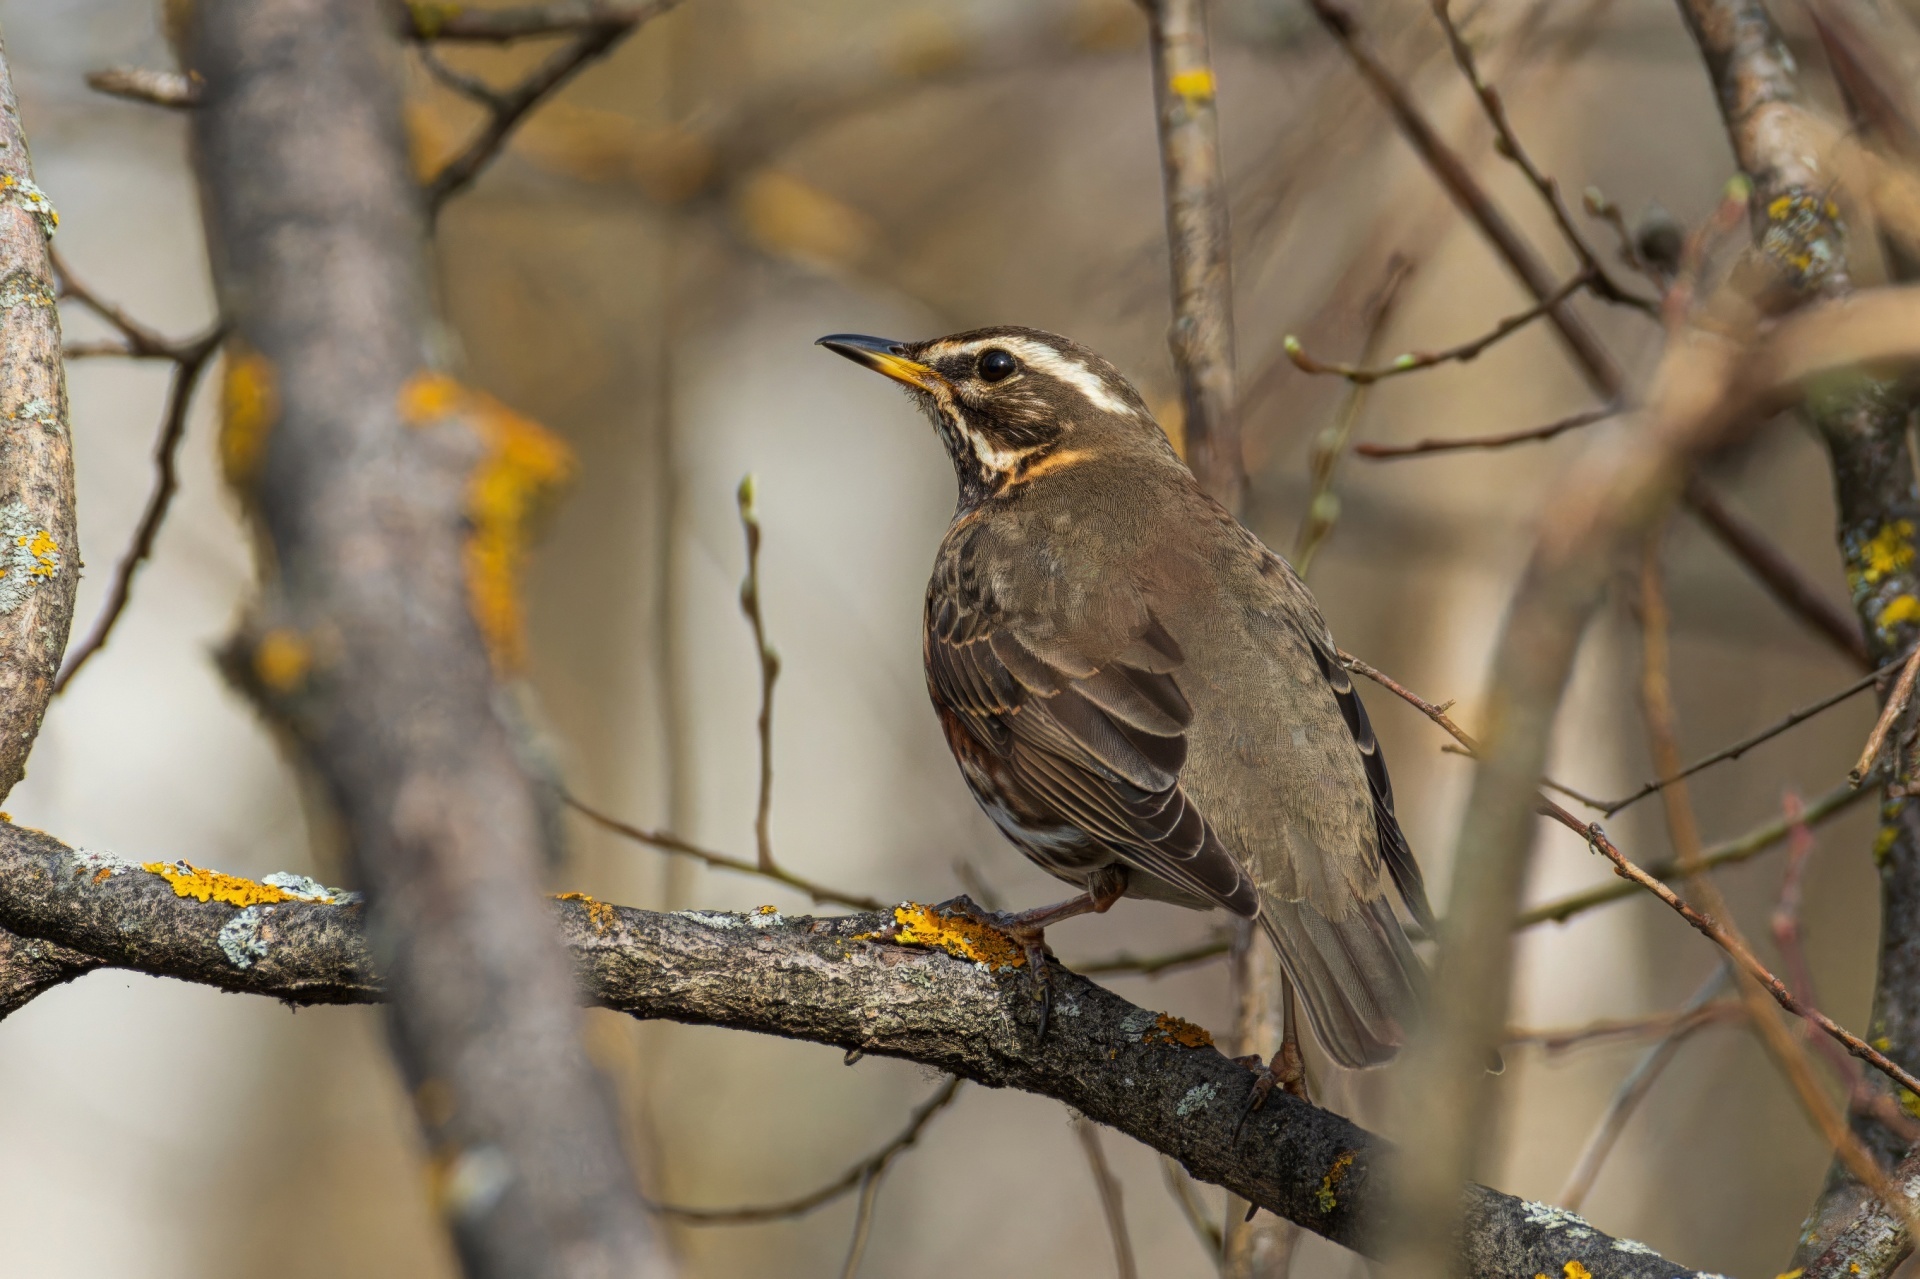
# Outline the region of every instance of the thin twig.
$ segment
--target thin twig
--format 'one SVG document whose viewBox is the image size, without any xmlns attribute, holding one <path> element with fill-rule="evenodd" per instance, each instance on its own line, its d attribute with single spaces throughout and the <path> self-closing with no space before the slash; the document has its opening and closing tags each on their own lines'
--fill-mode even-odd
<svg viewBox="0 0 1920 1279">
<path fill-rule="evenodd" d="M 1312 487 L 1296 536 L 1292 563 L 1303 581 L 1308 577 L 1315 552 L 1330 533 L 1339 516 L 1340 501 L 1333 489 L 1333 480 L 1353 428 L 1367 400 L 1367 386 L 1362 383 L 1349 384 L 1331 423 L 1317 435 L 1310 459 Z M 1367 319 L 1359 363 L 1365 366 L 1377 358 L 1378 350 L 1401 289 L 1412 270 L 1412 264 L 1397 253 L 1389 261 L 1385 277 L 1367 307 Z"/>
<path fill-rule="evenodd" d="M 1644 798 L 1718 763 L 1736 760 L 1748 751 L 1868 689 L 1901 665 L 1901 660 L 1896 660 L 1864 676 L 1840 690 L 1816 702 L 1793 711 L 1781 719 L 1752 735 L 1692 763 L 1673 776 L 1647 782 L 1630 794 L 1614 800 L 1594 801 L 1575 795 L 1577 801 L 1609 817 Z M 1858 782 L 1850 774 L 1850 781 Z"/>
<path fill-rule="evenodd" d="M 1163 1154 L 1159 1160 L 1167 1188 L 1211 1261 L 1218 1266 L 1223 1247 L 1221 1228 L 1210 1217 L 1196 1195 L 1184 1171 L 1176 1161 Z"/>
<path fill-rule="evenodd" d="M 1571 1211 L 1578 1211 L 1632 1114 L 1688 1037 L 1711 1021 L 1699 1018 L 1707 1009 L 1728 1010 L 1745 1015 L 1739 1004 L 1718 1002 L 1732 973 L 1724 959 L 1678 1013 L 1672 1026 L 1656 1045 L 1651 1045 L 1615 1090 L 1606 1110 L 1588 1138 L 1554 1201 Z"/>
<path fill-rule="evenodd" d="M 90 658 L 104 647 L 130 601 L 134 579 L 142 564 L 150 557 L 178 486 L 177 454 L 185 433 L 194 392 L 219 343 L 222 332 L 218 329 L 200 338 L 175 364 L 160 431 L 154 450 L 155 481 L 128 548 L 116 566 L 104 606 L 88 635 L 69 652 L 52 688 L 56 695 L 62 693 Z"/>
<path fill-rule="evenodd" d="M 1103 1214 L 1112 1242 L 1118 1279 L 1138 1279 L 1138 1271 L 1125 1218 L 1121 1186 L 1111 1169 L 1105 1156 L 1097 1125 L 1076 1113 L 1072 1119 L 1071 1124 L 1085 1154 L 1095 1183 Z"/>
<path fill-rule="evenodd" d="M 1536 165 L 1515 134 L 1498 91 L 1482 78 L 1474 54 L 1450 15 L 1450 0 L 1432 0 L 1432 9 L 1445 34 L 1454 60 L 1476 95 L 1495 134 L 1495 150 L 1521 170 L 1551 212 L 1564 239 L 1580 260 L 1587 283 L 1598 297 L 1657 316 L 1659 312 L 1658 304 L 1621 287 L 1605 270 L 1578 227 L 1560 195 L 1557 182 Z"/>
<path fill-rule="evenodd" d="M 693 1225 L 724 1226 L 761 1223 L 798 1217 L 836 1200 L 863 1185 L 905 1150 L 915 1145 L 932 1119 L 953 1102 L 964 1081 L 956 1075 L 913 1111 L 907 1124 L 884 1145 L 859 1161 L 833 1181 L 801 1196 L 768 1204 L 718 1208 L 702 1208 L 647 1201 L 648 1211 Z"/>
<path fill-rule="evenodd" d="M 1466 450 L 1498 449 L 1518 444 L 1549 440 L 1569 431 L 1617 416 L 1625 411 L 1623 405 L 1611 404 L 1583 411 L 1540 426 L 1510 433 L 1447 438 L 1426 438 L 1410 444 L 1398 445 L 1364 442 L 1353 446 L 1353 453 L 1374 460 L 1386 460 L 1444 452 Z"/>
<path fill-rule="evenodd" d="M 1494 344 L 1547 315 L 1589 284 L 1591 277 L 1584 273 L 1570 279 L 1546 298 L 1523 311 L 1499 320 L 1491 330 L 1474 339 L 1438 351 L 1405 353 L 1381 367 L 1323 362 L 1305 352 L 1296 336 L 1289 334 L 1283 339 L 1283 349 L 1295 367 L 1310 374 L 1339 376 L 1356 385 L 1365 386 L 1385 379 L 1431 368 L 1442 364 L 1470 362 Z"/>
<path fill-rule="evenodd" d="M 879 900 L 866 895 L 843 891 L 813 882 L 777 866 L 766 870 L 756 862 L 705 849 L 668 832 L 649 830 L 626 823 L 588 805 L 570 793 L 562 793 L 563 802 L 593 823 L 610 832 L 646 845 L 699 861 L 713 868 L 773 880 L 803 893 L 816 903 L 828 903 L 860 910 L 880 910 L 886 908 Z"/>
<path fill-rule="evenodd" d="M 105 95 L 170 109 L 191 109 L 199 104 L 202 86 L 198 78 L 182 72 L 148 68 L 114 67 L 88 72 L 84 78 L 89 87 Z"/>
<path fill-rule="evenodd" d="M 1744 1008 L 1734 1001 L 1692 1001 L 1678 1009 L 1639 1018 L 1600 1020 L 1584 1026 L 1553 1029 L 1511 1028 L 1503 1041 L 1508 1046 L 1536 1045 L 1550 1056 L 1605 1042 L 1625 1039 L 1668 1038 L 1687 1033 L 1706 1025 L 1745 1018 Z"/>
<path fill-rule="evenodd" d="M 662 6 L 649 0 L 554 0 L 542 5 L 485 9 L 474 6 L 442 3 L 437 0 L 395 0 L 397 28 L 403 38 L 421 42 L 506 43 L 523 39 L 574 33 L 592 26 L 613 22 L 641 23 L 654 16 Z"/>
<path fill-rule="evenodd" d="M 591 62 L 603 56 L 641 24 L 673 8 L 681 0 L 654 0 L 650 3 L 619 10 L 620 16 L 598 16 L 587 18 L 566 28 L 579 31 L 577 37 L 508 90 L 472 94 L 489 112 L 489 120 L 461 153 L 452 159 L 426 184 L 425 201 L 430 214 L 436 216 L 449 197 L 468 186 L 494 157 L 527 114 Z"/>
<path fill-rule="evenodd" d="M 1859 786 L 1873 768 L 1891 729 L 1905 711 L 1914 689 L 1916 676 L 1920 674 L 1920 645 L 1908 658 L 1871 732 L 1859 759 L 1849 773 L 1848 778 L 1853 785 Z"/>
<path fill-rule="evenodd" d="M 856 1279 L 870 1237 L 877 1197 L 886 1171 L 885 1164 L 866 1173 L 861 1180 L 854 1224 L 847 1255 L 841 1273 L 841 1279 Z"/>
<path fill-rule="evenodd" d="M 767 639 L 761 603 L 759 564 L 762 532 L 757 515 L 755 478 L 750 474 L 742 479 L 736 495 L 746 546 L 746 570 L 740 590 L 740 606 L 752 629 L 760 673 L 760 708 L 757 720 L 759 771 L 755 827 L 757 855 L 762 872 L 775 870 L 770 834 L 772 774 L 772 748 L 771 723 L 774 690 L 780 671 L 780 658 Z"/>
<path fill-rule="evenodd" d="M 133 357 L 183 360 L 199 348 L 206 338 L 176 340 L 137 320 L 122 308 L 101 298 L 79 280 L 59 252 L 50 248 L 49 255 L 57 276 L 59 299 L 74 301 L 89 310 L 123 336 L 127 350 L 109 352 L 103 346 L 87 352 L 101 354 L 125 354 Z M 85 349 L 87 344 L 75 344 Z"/>
<path fill-rule="evenodd" d="M 1125 951 L 1104 959 L 1068 964 L 1069 968 L 1082 975 L 1139 975 L 1151 977 L 1218 959 L 1226 955 L 1232 945 L 1230 936 L 1217 936 L 1209 940 L 1181 950 L 1139 958 Z"/>
</svg>

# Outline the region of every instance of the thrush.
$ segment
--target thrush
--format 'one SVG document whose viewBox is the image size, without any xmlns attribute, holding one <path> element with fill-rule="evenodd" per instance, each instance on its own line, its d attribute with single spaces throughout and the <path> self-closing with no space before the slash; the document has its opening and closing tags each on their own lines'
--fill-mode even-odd
<svg viewBox="0 0 1920 1279">
<path fill-rule="evenodd" d="M 1107 360 L 1068 339 L 1033 329 L 996 326 L 917 343 L 835 334 L 818 343 L 903 384 L 934 424 L 958 475 L 958 502 L 926 591 L 923 640 L 927 685 L 947 741 L 976 800 L 1003 834 L 1041 868 L 1084 891 L 1068 901 L 1002 918 L 1044 975 L 1044 928 L 1132 896 L 1255 919 L 1276 948 L 1319 1042 L 1344 1067 L 1382 1064 L 1404 1043 L 1422 997 L 1423 970 L 1408 941 L 1394 900 L 1423 924 L 1431 921 L 1420 871 L 1397 822 L 1385 760 L 1316 602 L 1291 567 L 1203 492 L 1132 385 Z"/>
</svg>

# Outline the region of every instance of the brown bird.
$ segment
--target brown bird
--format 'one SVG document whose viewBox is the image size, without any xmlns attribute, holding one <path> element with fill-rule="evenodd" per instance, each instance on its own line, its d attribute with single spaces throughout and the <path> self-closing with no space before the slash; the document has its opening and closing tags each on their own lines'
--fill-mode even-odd
<svg viewBox="0 0 1920 1279">
<path fill-rule="evenodd" d="M 1200 489 L 1133 386 L 1103 357 L 1060 336 L 1000 326 L 917 343 L 835 334 L 818 343 L 904 384 L 935 425 L 958 473 L 959 499 L 926 592 L 923 641 L 928 688 L 949 744 L 978 802 L 1007 838 L 1046 871 L 1085 890 L 1068 902 L 995 919 L 1025 945 L 1043 983 L 1045 926 L 1135 896 L 1257 919 L 1276 947 L 1321 1045 L 1345 1067 L 1382 1064 L 1405 1042 L 1425 977 L 1394 908 L 1394 893 L 1419 922 L 1431 923 L 1420 871 L 1395 818 L 1390 780 L 1367 717 L 1314 600 L 1291 568 Z"/>
</svg>

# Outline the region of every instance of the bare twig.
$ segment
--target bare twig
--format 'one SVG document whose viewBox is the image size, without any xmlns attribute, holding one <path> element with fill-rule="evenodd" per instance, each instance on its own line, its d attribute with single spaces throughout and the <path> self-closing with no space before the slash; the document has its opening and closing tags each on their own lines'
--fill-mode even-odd
<svg viewBox="0 0 1920 1279">
<path fill-rule="evenodd" d="M 1138 1271 L 1125 1217 L 1121 1185 L 1111 1169 L 1104 1153 L 1097 1124 L 1077 1114 L 1072 1119 L 1071 1124 L 1085 1154 L 1095 1183 L 1103 1214 L 1113 1246 L 1118 1279 L 1138 1279 Z"/>
<path fill-rule="evenodd" d="M 56 695 L 63 692 L 91 657 L 106 645 L 113 629 L 129 604 L 135 575 L 151 555 L 178 485 L 177 453 L 185 432 L 194 393 L 221 340 L 218 329 L 198 340 L 176 359 L 154 454 L 155 481 L 128 548 L 116 566 L 105 604 L 87 637 L 69 651 L 52 689 Z"/>
<path fill-rule="evenodd" d="M 172 339 L 131 316 L 124 308 L 106 301 L 81 282 L 61 255 L 49 247 L 49 258 L 57 279 L 57 296 L 62 300 L 71 300 L 86 308 L 118 332 L 125 341 L 125 349 L 109 351 L 101 346 L 99 354 L 123 354 L 138 358 L 156 358 L 180 361 L 197 350 L 207 339 L 203 337 L 183 340 Z"/>
<path fill-rule="evenodd" d="M 1293 364 L 1305 373 L 1338 376 L 1362 387 L 1389 378 L 1432 368 L 1441 364 L 1470 362 L 1491 346 L 1548 314 L 1590 283 L 1590 277 L 1583 274 L 1575 276 L 1557 289 L 1547 298 L 1519 313 L 1502 319 L 1488 332 L 1476 338 L 1442 350 L 1405 353 L 1380 367 L 1319 361 L 1305 352 L 1296 336 L 1289 334 L 1283 339 L 1283 349 Z"/>
<path fill-rule="evenodd" d="M 1356 382 L 1347 388 L 1332 422 L 1316 436 L 1310 460 L 1312 488 L 1296 535 L 1292 562 L 1301 579 L 1307 580 L 1316 551 L 1330 533 L 1339 516 L 1340 500 L 1332 488 L 1335 475 L 1353 428 L 1366 401 L 1367 387 Z M 1389 262 L 1385 278 L 1369 303 L 1360 360 L 1363 366 L 1375 359 L 1400 290 L 1411 273 L 1412 265 L 1396 253 Z"/>
<path fill-rule="evenodd" d="M 1618 416 L 1625 411 L 1621 405 L 1606 405 L 1561 418 L 1541 426 L 1511 433 L 1447 438 L 1428 438 L 1406 445 L 1396 445 L 1365 442 L 1355 445 L 1353 451 L 1360 456 L 1376 460 L 1384 460 L 1463 450 L 1496 449 L 1518 444 L 1546 441 L 1575 429 Z"/>
<path fill-rule="evenodd" d="M 199 104 L 202 85 L 197 79 L 181 72 L 150 68 L 114 67 L 85 73 L 85 82 L 95 91 L 118 98 L 171 109 L 189 109 Z"/>
<path fill-rule="evenodd" d="M 1745 1016 L 1740 1004 L 1716 1002 L 1729 983 L 1730 970 L 1724 959 L 1675 1017 L 1670 1028 L 1655 1045 L 1651 1046 L 1617 1087 L 1607 1107 L 1581 1151 L 1554 1201 L 1570 1211 L 1578 1211 L 1631 1116 L 1689 1035 L 1721 1017 L 1702 1018 L 1708 1010 Z"/>
<path fill-rule="evenodd" d="M 706 1208 L 647 1201 L 649 1211 L 692 1225 L 725 1226 L 762 1223 L 799 1217 L 838 1199 L 861 1187 L 901 1153 L 915 1145 L 931 1121 L 953 1102 L 965 1081 L 956 1076 L 949 1078 L 943 1086 L 913 1111 L 907 1124 L 885 1144 L 849 1168 L 844 1174 L 823 1186 L 793 1198 L 766 1204 L 716 1208 Z"/>
<path fill-rule="evenodd" d="M 841 1273 L 841 1279 L 856 1279 L 870 1236 L 879 1192 L 887 1170 L 884 1164 L 862 1176 L 851 1240 Z"/>
<path fill-rule="evenodd" d="M 771 848 L 770 825 L 772 777 L 772 748 L 771 723 L 774 690 L 780 671 L 780 658 L 767 639 L 761 603 L 759 565 L 762 531 L 757 516 L 755 479 L 751 474 L 741 480 L 736 497 L 746 545 L 746 570 L 740 590 L 740 606 L 752 629 L 760 675 L 760 708 L 757 720 L 759 770 L 755 824 L 756 849 L 760 871 L 770 874 L 776 869 Z"/>
<path fill-rule="evenodd" d="M 397 27 L 403 38 L 425 42 L 505 43 L 530 38 L 574 33 L 590 27 L 616 22 L 641 23 L 655 15 L 661 6 L 653 0 L 553 0 L 541 5 L 493 8 L 447 3 L 442 0 L 395 0 Z"/>
<path fill-rule="evenodd" d="M 1432 0 L 1432 8 L 1446 36 L 1453 58 L 1476 95 L 1495 134 L 1495 149 L 1519 168 L 1551 212 L 1564 240 L 1579 258 L 1586 284 L 1603 299 L 1638 309 L 1650 315 L 1658 314 L 1658 303 L 1622 288 L 1606 271 L 1578 227 L 1561 197 L 1556 180 L 1542 171 L 1521 144 L 1507 116 L 1504 103 L 1498 92 L 1482 78 L 1473 52 L 1450 15 L 1450 0 Z"/>
<path fill-rule="evenodd" d="M 1221 958 L 1227 954 L 1232 942 L 1229 936 L 1216 936 L 1208 941 L 1180 950 L 1142 957 L 1124 951 L 1107 958 L 1067 965 L 1075 971 L 1085 975 L 1138 975 L 1152 977 Z"/>
<path fill-rule="evenodd" d="M 674 854 L 691 858 L 714 868 L 771 880 L 801 892 L 814 902 L 841 905 L 860 910 L 884 910 L 882 902 L 870 896 L 839 890 L 807 880 L 776 865 L 768 869 L 756 862 L 705 849 L 668 832 L 648 830 L 619 820 L 587 804 L 571 794 L 564 794 L 564 802 L 596 825 L 622 837 Z"/>
<path fill-rule="evenodd" d="M 1744 1018 L 1744 1009 L 1734 1001 L 1691 1001 L 1680 1009 L 1637 1018 L 1600 1020 L 1583 1026 L 1554 1029 L 1511 1028 L 1502 1042 L 1510 1046 L 1535 1045 L 1552 1057 L 1572 1049 L 1620 1040 L 1673 1037 L 1707 1025 Z"/>
<path fill-rule="evenodd" d="M 1901 664 L 1896 661 L 1871 672 L 1840 690 L 1804 707 L 1795 710 L 1776 722 L 1743 739 L 1691 763 L 1672 777 L 1648 781 L 1630 794 L 1613 800 L 1595 801 L 1575 796 L 1581 803 L 1609 817 L 1644 798 L 1719 763 L 1736 760 L 1748 751 L 1872 687 Z M 1850 774 L 1850 781 L 1858 786 L 1858 778 Z"/>
<path fill-rule="evenodd" d="M 517 126 L 541 101 L 559 89 L 589 63 L 607 54 L 638 26 L 676 6 L 681 0 L 653 0 L 637 6 L 603 6 L 605 11 L 552 30 L 577 30 L 576 38 L 508 90 L 470 91 L 470 95 L 489 111 L 489 119 L 474 139 L 427 183 L 425 198 L 430 215 L 436 215 L 451 196 L 468 186 L 499 151 Z"/>
<path fill-rule="evenodd" d="M 1889 732 L 1905 711 L 1913 693 L 1916 677 L 1920 672 L 1920 645 L 1908 658 L 1892 691 L 1886 701 L 1857 762 L 1849 772 L 1848 779 L 1854 786 L 1859 786 L 1873 769 Z"/>
<path fill-rule="evenodd" d="M 1247 479 L 1235 409 L 1234 339 L 1227 196 L 1219 150 L 1215 100 L 1216 81 L 1210 58 L 1203 0 L 1142 0 L 1148 21 L 1172 276 L 1172 324 L 1168 339 L 1181 388 L 1187 461 L 1204 489 L 1237 515 L 1244 504 Z"/>
</svg>

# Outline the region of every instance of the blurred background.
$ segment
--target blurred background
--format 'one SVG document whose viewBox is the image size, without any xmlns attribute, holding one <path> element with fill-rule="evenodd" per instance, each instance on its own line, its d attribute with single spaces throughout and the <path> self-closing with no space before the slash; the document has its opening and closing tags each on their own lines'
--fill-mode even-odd
<svg viewBox="0 0 1920 1279">
<path fill-rule="evenodd" d="M 580 796 L 630 820 L 750 854 L 756 778 L 757 665 L 736 601 L 744 554 L 732 493 L 743 473 L 759 477 L 766 623 L 785 663 L 774 716 L 774 850 L 795 872 L 886 899 L 938 900 L 983 885 L 1011 905 L 1053 900 L 1059 889 L 1002 842 L 968 797 L 924 697 L 918 633 L 925 574 L 953 504 L 952 476 L 932 432 L 892 387 L 809 345 L 833 330 L 918 338 L 994 322 L 1057 329 L 1112 357 L 1177 433 L 1159 173 L 1143 22 L 1129 0 L 687 0 L 547 105 L 440 225 L 443 311 L 467 379 L 563 435 L 580 465 L 529 574 L 536 690 L 554 753 Z M 0 1266 L 31 1276 L 452 1275 L 375 1010 L 301 1009 L 110 971 L 44 997 L 0 1027 Z M 1353 359 L 1394 255 L 1412 263 L 1381 350 L 1440 347 L 1475 336 L 1528 303 L 1295 0 L 1221 0 L 1212 8 L 1223 144 L 1233 197 L 1240 368 L 1255 531 L 1287 552 L 1310 495 L 1309 450 L 1345 395 L 1279 355 L 1288 332 L 1324 358 Z M 213 464 L 213 394 L 202 393 L 186 446 L 183 492 L 113 642 L 53 707 L 12 814 L 74 842 L 138 857 L 342 878 L 310 848 L 297 785 L 258 722 L 210 661 L 252 579 L 246 540 Z M 1541 498 L 1604 425 L 1539 446 L 1382 463 L 1346 457 L 1335 481 L 1341 513 L 1310 577 L 1340 644 L 1476 725 L 1486 656 Z M 108 65 L 172 66 L 154 0 L 0 0 L 0 19 L 41 183 L 63 214 L 58 245 L 81 280 L 169 334 L 197 332 L 213 315 L 183 120 L 89 92 L 82 73 Z M 700 1206 L 783 1199 L 828 1181 L 894 1133 L 940 1080 L 913 1066 L 763 1038 L 592 1014 L 592 1049 L 615 1081 L 650 1196 Z M 1525 142 L 1569 192 L 1596 185 L 1634 217 L 1655 202 L 1691 226 L 1711 211 L 1734 167 L 1692 42 L 1664 0 L 1489 0 L 1458 9 Z M 1695 1035 L 1633 1120 L 1583 1208 L 1598 1224 L 1707 1271 L 1768 1275 L 1781 1268 L 1828 1160 L 1785 1085 L 1743 1029 Z M 1065 1110 L 1040 1098 L 965 1088 L 883 1186 L 866 1272 L 1111 1275 L 1114 1263 L 1093 1180 Z M 1854 678 L 1684 518 L 1668 537 L 1678 697 L 1689 758 L 1755 729 Z M 1671 1008 L 1713 971 L 1715 954 L 1661 905 L 1637 899 L 1524 935 L 1515 1020 L 1553 1028 Z M 1379 442 L 1522 429 L 1592 405 L 1549 332 L 1536 327 L 1463 364 L 1384 383 L 1363 405 L 1354 437 Z M 148 489 L 166 368 L 89 360 L 70 369 L 86 561 L 76 634 L 90 621 Z M 1493 1185 L 1551 1200 L 1642 1041 L 1509 1053 Z M 1626 591 L 1590 635 L 1561 722 L 1553 775 L 1590 794 L 1623 794 L 1648 774 Z M 1878 925 L 1870 804 L 1820 829 L 1804 918 L 1823 1005 L 1853 1027 L 1865 1024 Z M 1740 833 L 1841 780 L 1873 717 L 1861 698 L 1701 778 L 1695 790 L 1710 841 Z M 1423 2 L 1383 0 L 1363 8 L 1379 45 L 1520 225 L 1569 272 L 1545 213 L 1491 144 Z M 1718 467 L 1715 483 L 1842 599 L 1824 455 L 1788 420 Z M 711 872 L 578 824 L 552 884 L 643 907 L 807 907 L 778 885 Z M 1470 770 L 1411 709 L 1367 686 L 1410 838 L 1441 896 Z M 849 1198 L 793 1222 L 672 1230 L 688 1276 L 838 1275 L 853 1213 Z M 1107 1133 L 1143 1276 L 1212 1274 L 1150 1151 Z M 1219 920 L 1132 901 L 1051 935 L 1065 962 L 1170 951 L 1208 939 Z M 1109 981 L 1135 1001 L 1229 1031 L 1224 963 Z M 457 147 L 478 115 L 412 63 L 410 114 L 423 171 Z M 1574 836 L 1545 831 L 1528 894 L 1542 900 L 1610 877 Z M 1722 877 L 1752 936 L 1763 936 L 1782 866 L 1778 853 Z M 1660 337 L 1645 317 L 1579 302 L 1625 364 L 1644 373 Z M 1318 1098 L 1380 1129 L 1383 1081 L 1320 1070 Z M 1614 837 L 1643 863 L 1669 854 L 1656 804 L 1615 819 Z M 458 68 L 504 81 L 542 54 L 542 48 L 446 50 Z M 1346 1277 L 1364 1263 L 1309 1239 L 1294 1274 Z M 1819 93 L 1826 75 L 1794 5 L 1776 6 Z"/>
</svg>

